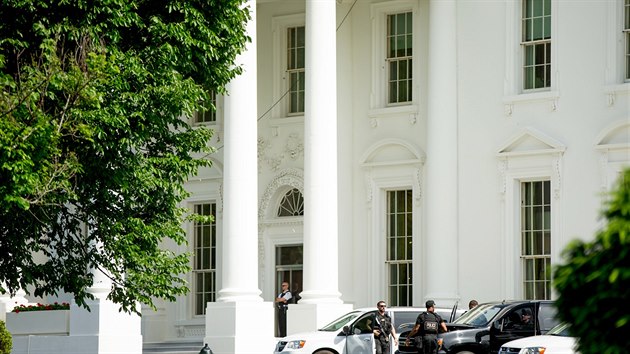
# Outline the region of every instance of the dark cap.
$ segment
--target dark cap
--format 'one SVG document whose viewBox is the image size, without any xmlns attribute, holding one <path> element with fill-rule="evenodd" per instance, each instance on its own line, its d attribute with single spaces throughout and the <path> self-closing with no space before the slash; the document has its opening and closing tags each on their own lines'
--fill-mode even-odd
<svg viewBox="0 0 630 354">
<path fill-rule="evenodd" d="M 428 300 L 427 302 L 426 300 L 425 306 L 426 304 L 426 308 L 434 307 L 435 306 L 435 302 L 432 300 Z"/>
</svg>

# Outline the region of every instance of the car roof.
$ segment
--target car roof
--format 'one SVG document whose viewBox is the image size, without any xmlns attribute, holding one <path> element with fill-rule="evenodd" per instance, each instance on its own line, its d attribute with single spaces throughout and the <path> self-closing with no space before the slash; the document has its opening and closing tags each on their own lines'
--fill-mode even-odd
<svg viewBox="0 0 630 354">
<path fill-rule="evenodd" d="M 555 301 L 551 300 L 524 300 L 510 299 L 506 299 L 504 300 L 487 302 L 483 304 L 515 304 L 534 303 L 552 303 Z"/>
<path fill-rule="evenodd" d="M 421 312 L 426 311 L 426 307 L 402 307 L 395 306 L 391 307 L 387 307 L 386 311 L 407 312 Z M 378 310 L 374 307 L 362 307 L 364 308 L 359 308 L 352 310 L 355 311 L 361 311 L 366 312 Z M 436 307 L 436 311 L 438 310 L 447 311 L 445 310 L 452 311 L 452 307 Z"/>
</svg>

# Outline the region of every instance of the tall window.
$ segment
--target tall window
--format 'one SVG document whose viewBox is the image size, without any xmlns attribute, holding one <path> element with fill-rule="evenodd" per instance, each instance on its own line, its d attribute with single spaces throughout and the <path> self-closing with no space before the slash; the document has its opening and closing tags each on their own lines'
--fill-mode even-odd
<svg viewBox="0 0 630 354">
<path fill-rule="evenodd" d="M 195 315 L 204 315 L 206 310 L 206 303 L 216 301 L 216 222 L 204 223 L 196 222 L 194 225 L 194 260 L 193 275 L 194 277 Z M 206 216 L 210 215 L 216 216 L 216 203 L 205 203 L 203 204 L 195 204 L 194 209 L 195 213 Z"/>
<path fill-rule="evenodd" d="M 299 216 L 304 215 L 304 199 L 301 193 L 298 189 L 292 189 L 284 195 L 281 201 L 279 206 L 277 215 L 278 217 L 293 216 Z"/>
<path fill-rule="evenodd" d="M 551 294 L 551 186 L 549 181 L 521 182 L 521 253 L 523 288 L 523 295 L 525 299 L 550 299 Z"/>
<path fill-rule="evenodd" d="M 412 306 L 412 194 L 412 190 L 387 191 L 387 259 L 386 261 L 389 279 L 388 280 L 388 301 L 393 306 Z"/>
<path fill-rule="evenodd" d="M 217 99 L 216 98 L 216 94 L 213 90 L 210 95 L 210 100 L 204 104 L 204 110 L 195 113 L 194 120 L 195 123 L 209 123 L 216 122 L 217 117 L 216 110 Z"/>
<path fill-rule="evenodd" d="M 524 90 L 547 88 L 551 87 L 551 0 L 523 0 L 522 23 L 522 45 L 524 54 L 523 77 Z"/>
<path fill-rule="evenodd" d="M 387 56 L 386 60 L 388 64 L 388 103 L 392 104 L 408 102 L 412 102 L 412 46 L 413 40 L 412 12 L 403 12 L 405 13 L 392 14 L 387 16 Z"/>
<path fill-rule="evenodd" d="M 624 9 L 624 29 L 625 55 L 625 79 L 626 81 L 630 80 L 630 0 L 625 0 Z"/>
<path fill-rule="evenodd" d="M 287 41 L 287 70 L 289 81 L 289 94 L 290 98 L 289 103 L 289 115 L 304 114 L 305 96 L 305 26 L 294 27 L 288 28 L 287 32 L 288 36 Z"/>
</svg>

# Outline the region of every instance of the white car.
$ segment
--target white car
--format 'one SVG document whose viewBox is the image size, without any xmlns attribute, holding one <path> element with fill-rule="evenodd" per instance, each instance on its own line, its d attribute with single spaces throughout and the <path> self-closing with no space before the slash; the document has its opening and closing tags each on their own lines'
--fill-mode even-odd
<svg viewBox="0 0 630 354">
<path fill-rule="evenodd" d="M 504 344 L 500 349 L 499 354 L 504 354 L 508 353 L 513 354 L 579 354 L 576 350 L 576 338 L 569 336 L 569 325 L 565 323 L 560 323 L 550 330 L 544 335 L 527 337 L 511 341 Z"/>
<path fill-rule="evenodd" d="M 374 338 L 372 330 L 372 322 L 376 312 L 376 308 L 365 308 L 352 311 L 344 315 L 317 331 L 293 334 L 283 338 L 277 343 L 274 353 L 279 354 L 329 354 L 339 353 L 350 354 L 374 353 Z M 419 314 L 426 308 L 396 307 L 386 309 L 399 335 L 404 330 L 400 327 L 414 322 Z M 435 309 L 439 313 L 450 313 L 451 309 Z M 395 353 L 396 349 L 394 343 L 390 344 L 390 352 Z M 460 310 L 456 315 L 462 315 Z"/>
</svg>

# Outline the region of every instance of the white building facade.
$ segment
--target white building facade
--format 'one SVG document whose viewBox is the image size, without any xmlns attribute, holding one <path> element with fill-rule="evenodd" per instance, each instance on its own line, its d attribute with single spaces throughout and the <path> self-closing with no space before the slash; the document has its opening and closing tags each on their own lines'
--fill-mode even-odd
<svg viewBox="0 0 630 354">
<path fill-rule="evenodd" d="M 155 314 L 145 314 L 145 341 L 205 336 L 206 302 L 220 302 L 225 285 L 258 274 L 241 285 L 259 290 L 261 302 L 273 302 L 283 280 L 289 281 L 306 304 L 337 303 L 370 307 L 382 298 L 390 305 L 421 306 L 429 297 L 445 307 L 457 301 L 554 297 L 551 268 L 561 261 L 562 248 L 573 238 L 591 239 L 598 227 L 603 193 L 611 187 L 622 168 L 630 163 L 629 2 L 625 0 L 569 2 L 548 0 L 496 1 L 367 1 L 257 1 L 255 16 L 255 55 L 242 63 L 249 78 L 241 91 L 230 90 L 230 97 L 217 97 L 217 114 L 194 122 L 216 129 L 214 166 L 189 181 L 190 207 L 216 215 L 215 225 L 188 225 L 194 270 L 189 279 L 193 292 L 174 304 L 166 304 Z M 243 193 L 245 202 L 229 206 L 228 195 Z M 296 327 L 289 310 L 289 333 Z"/>
<path fill-rule="evenodd" d="M 630 163 L 629 2 L 624 0 L 570 2 L 547 0 L 466 1 L 414 0 L 372 1 L 286 1 L 258 1 L 255 13 L 255 55 L 242 65 L 250 76 L 241 91 L 230 90 L 230 97 L 217 97 L 217 113 L 205 120 L 193 117 L 194 124 L 211 125 L 216 131 L 214 166 L 189 181 L 190 206 L 217 216 L 213 226 L 188 225 L 194 270 L 189 279 L 193 292 L 174 304 L 164 304 L 158 313 L 145 315 L 144 341 L 204 336 L 206 303 L 220 301 L 226 285 L 248 277 L 242 288 L 258 289 L 263 303 L 273 302 L 283 279 L 301 294 L 303 304 L 339 303 L 370 307 L 382 298 L 390 305 L 421 305 L 429 297 L 445 307 L 457 301 L 554 297 L 551 269 L 562 260 L 561 251 L 572 238 L 591 239 L 598 227 L 603 194 L 611 187 L 622 168 Z M 227 206 L 235 194 L 244 193 L 244 202 Z M 289 333 L 299 328 L 289 310 Z"/>
<path fill-rule="evenodd" d="M 423 306 L 426 299 L 434 299 L 439 306 L 506 299 L 554 299 L 552 268 L 562 261 L 562 250 L 573 238 L 590 239 L 601 225 L 599 214 L 604 197 L 623 168 L 630 165 L 630 0 L 576 1 L 552 0 L 257 0 L 248 32 L 254 41 L 240 59 L 245 73 L 229 86 L 229 96 L 216 98 L 217 113 L 193 116 L 190 122 L 215 128 L 213 167 L 202 171 L 186 184 L 192 195 L 185 204 L 193 210 L 216 216 L 213 225 L 187 225 L 189 245 L 176 250 L 191 252 L 190 294 L 173 303 L 160 302 L 158 312 L 143 308 L 142 331 L 144 344 L 183 341 L 209 342 L 215 352 L 258 352 L 250 348 L 239 349 L 238 333 L 252 326 L 251 321 L 262 322 L 262 336 L 274 338 L 273 301 L 285 279 L 302 299 L 288 310 L 288 333 L 316 328 L 350 308 L 372 306 L 382 299 L 390 306 Z"/>
</svg>

